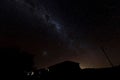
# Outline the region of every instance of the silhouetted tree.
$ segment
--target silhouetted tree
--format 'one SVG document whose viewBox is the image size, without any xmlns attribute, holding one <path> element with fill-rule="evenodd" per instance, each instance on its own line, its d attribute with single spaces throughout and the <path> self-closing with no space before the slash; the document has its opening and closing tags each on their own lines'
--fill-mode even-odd
<svg viewBox="0 0 120 80">
<path fill-rule="evenodd" d="M 13 80 L 17 79 L 16 80 L 24 79 L 23 76 L 25 77 L 25 72 L 32 70 L 33 66 L 33 56 L 27 53 L 23 52 L 18 49 L 14 48 L 0 48 L 0 52 L 1 66 L 2 75 L 6 76 L 2 79 L 10 78 L 8 79 L 15 79 Z"/>
</svg>

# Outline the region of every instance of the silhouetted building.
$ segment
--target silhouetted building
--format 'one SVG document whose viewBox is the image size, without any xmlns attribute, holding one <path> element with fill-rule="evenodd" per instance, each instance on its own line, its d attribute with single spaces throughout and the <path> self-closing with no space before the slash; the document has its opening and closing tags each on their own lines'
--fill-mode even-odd
<svg viewBox="0 0 120 80">
<path fill-rule="evenodd" d="M 79 75 L 77 74 L 80 74 L 81 69 L 79 65 L 79 63 L 74 62 L 70 61 L 67 61 L 60 63 L 52 66 L 48 68 L 49 70 L 49 78 L 52 79 L 56 80 L 67 79 L 77 79 Z"/>
<path fill-rule="evenodd" d="M 74 62 L 70 61 L 66 61 L 61 63 L 60 63 L 52 66 L 48 68 L 50 72 L 68 72 L 66 73 L 71 72 L 77 72 L 81 70 L 80 65 L 79 67 L 79 63 Z"/>
</svg>

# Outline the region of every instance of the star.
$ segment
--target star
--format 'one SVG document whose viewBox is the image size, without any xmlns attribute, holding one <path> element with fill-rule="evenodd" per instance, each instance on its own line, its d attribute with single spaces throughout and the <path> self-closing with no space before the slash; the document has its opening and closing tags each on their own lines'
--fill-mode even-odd
<svg viewBox="0 0 120 80">
<path fill-rule="evenodd" d="M 41 55 L 46 56 L 48 55 L 47 51 L 43 51 L 43 54 Z"/>
</svg>

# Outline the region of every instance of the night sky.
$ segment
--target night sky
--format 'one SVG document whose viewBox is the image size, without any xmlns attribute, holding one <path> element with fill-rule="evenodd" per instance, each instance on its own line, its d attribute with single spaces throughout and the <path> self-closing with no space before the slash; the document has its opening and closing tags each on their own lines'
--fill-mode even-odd
<svg viewBox="0 0 120 80">
<path fill-rule="evenodd" d="M 34 61 L 35 63 L 35 67 L 39 68 L 46 67 L 67 60 L 76 61 L 74 62 L 79 62 L 82 68 L 92 68 L 105 67 L 109 67 L 111 66 L 105 56 L 100 47 L 102 46 L 113 64 L 115 66 L 120 64 L 120 10 L 120 1 L 118 0 L 108 1 L 110 0 L 55 0 L 1 0 L 0 3 L 0 47 L 18 47 L 23 50 L 35 55 Z"/>
</svg>

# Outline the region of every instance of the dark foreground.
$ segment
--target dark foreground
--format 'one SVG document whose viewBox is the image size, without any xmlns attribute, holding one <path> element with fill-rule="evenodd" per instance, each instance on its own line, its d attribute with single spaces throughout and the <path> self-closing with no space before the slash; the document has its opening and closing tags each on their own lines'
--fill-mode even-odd
<svg viewBox="0 0 120 80">
<path fill-rule="evenodd" d="M 2 80 L 10 79 L 11 80 L 70 80 L 68 79 L 75 80 L 102 80 L 107 79 L 107 80 L 111 79 L 114 80 L 120 80 L 120 66 L 111 67 L 109 68 L 93 69 L 82 69 L 79 67 L 79 63 L 71 62 L 72 61 L 67 61 L 51 66 L 46 69 L 41 69 L 37 70 L 32 66 L 34 65 L 33 60 L 33 55 L 31 55 L 25 52 L 18 50 L 20 49 L 8 48 L 0 48 L 0 52 L 1 56 L 0 55 L 1 66 L 1 70 L 0 70 L 2 74 L 1 79 Z"/>
<path fill-rule="evenodd" d="M 111 79 L 116 80 L 120 79 L 120 66 L 112 67 L 108 68 L 94 69 L 80 69 L 78 64 L 73 62 L 67 61 L 65 61 L 65 62 L 57 64 L 48 68 L 49 69 L 44 69 L 36 70 L 34 73 L 34 75 L 30 75 L 32 76 L 28 78 L 31 80 L 31 79 L 33 80 L 35 78 L 39 80 L 41 79 L 42 80 L 50 80 L 48 79 L 53 80 L 67 80 L 65 79 L 69 80 L 67 79 L 78 80 L 90 80 L 88 79 L 93 80 L 99 80 L 108 79 L 106 80 Z"/>
</svg>

